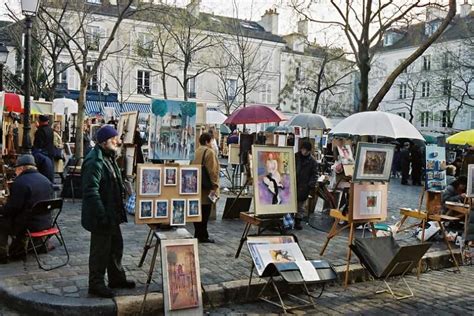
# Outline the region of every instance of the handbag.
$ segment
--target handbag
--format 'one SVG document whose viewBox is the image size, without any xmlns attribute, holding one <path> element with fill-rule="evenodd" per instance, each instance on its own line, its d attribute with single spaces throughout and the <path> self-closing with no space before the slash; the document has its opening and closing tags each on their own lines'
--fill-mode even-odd
<svg viewBox="0 0 474 316">
<path fill-rule="evenodd" d="M 206 155 L 207 149 L 206 149 L 203 155 L 203 157 L 201 163 L 201 167 L 202 173 L 201 171 L 202 177 L 202 189 L 209 190 L 213 189 L 212 188 L 212 182 L 210 178 L 209 173 L 207 169 L 204 164 L 204 160 Z"/>
</svg>

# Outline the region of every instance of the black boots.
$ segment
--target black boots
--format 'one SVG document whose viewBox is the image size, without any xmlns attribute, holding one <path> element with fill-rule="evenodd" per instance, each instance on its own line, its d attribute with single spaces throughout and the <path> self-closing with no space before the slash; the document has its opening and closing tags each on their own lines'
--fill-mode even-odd
<svg viewBox="0 0 474 316">
<path fill-rule="evenodd" d="M 89 287 L 88 293 L 95 296 L 103 298 L 113 298 L 115 293 L 110 289 L 104 286 L 99 286 L 97 287 Z"/>
<path fill-rule="evenodd" d="M 109 288 L 116 288 L 131 289 L 135 288 L 135 283 L 134 281 L 124 280 L 124 281 L 117 283 L 113 282 L 109 282 Z"/>
</svg>

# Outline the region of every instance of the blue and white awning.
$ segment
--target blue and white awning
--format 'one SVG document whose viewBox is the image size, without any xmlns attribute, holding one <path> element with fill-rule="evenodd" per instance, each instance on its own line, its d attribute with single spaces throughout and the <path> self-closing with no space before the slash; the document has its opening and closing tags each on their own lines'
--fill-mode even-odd
<svg viewBox="0 0 474 316">
<path fill-rule="evenodd" d="M 121 112 L 127 112 L 138 111 L 141 113 L 151 113 L 151 104 L 137 103 L 130 103 L 126 102 L 121 104 L 118 102 L 91 101 L 90 101 L 86 101 L 86 115 L 104 114 L 104 107 L 111 107 L 115 108 L 115 113 L 118 117 Z"/>
</svg>

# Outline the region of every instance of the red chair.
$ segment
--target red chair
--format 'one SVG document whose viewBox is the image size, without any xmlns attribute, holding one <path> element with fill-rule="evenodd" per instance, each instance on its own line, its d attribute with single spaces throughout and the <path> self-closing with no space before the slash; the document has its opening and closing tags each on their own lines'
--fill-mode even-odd
<svg viewBox="0 0 474 316">
<path fill-rule="evenodd" d="M 63 201 L 62 199 L 53 199 L 49 200 L 41 201 L 35 204 L 32 209 L 32 215 L 43 215 L 50 214 L 54 216 L 54 219 L 50 228 L 45 230 L 33 232 L 27 229 L 27 236 L 34 252 L 39 268 L 48 271 L 64 266 L 69 262 L 69 254 L 61 232 L 61 230 L 57 222 L 57 220 L 62 211 Z M 65 261 L 58 265 L 47 267 L 44 266 L 39 258 L 37 249 L 39 245 L 35 245 L 33 238 L 41 239 L 41 243 L 40 247 L 44 247 L 46 250 L 47 243 L 54 235 L 63 247 L 65 251 L 67 257 Z M 53 211 L 57 211 L 55 215 L 54 215 Z"/>
</svg>

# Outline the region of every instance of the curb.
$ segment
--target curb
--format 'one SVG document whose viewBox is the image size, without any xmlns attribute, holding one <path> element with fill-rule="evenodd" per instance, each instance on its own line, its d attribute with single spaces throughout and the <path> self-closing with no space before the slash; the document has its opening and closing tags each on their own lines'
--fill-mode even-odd
<svg viewBox="0 0 474 316">
<path fill-rule="evenodd" d="M 132 315 L 139 315 L 144 295 L 130 296 L 121 296 L 114 299 L 80 298 L 72 298 L 43 293 L 29 291 L 11 290 L 0 287 L 0 299 L 7 305 L 21 312 L 38 315 L 49 315 L 54 314 L 82 316 L 87 313 L 95 315 L 117 315 L 121 316 Z M 203 297 L 211 308 L 230 303 L 240 303 L 254 301 L 263 282 L 254 277 L 247 299 L 248 280 L 235 280 L 219 284 L 203 285 L 207 293 Z M 427 253 L 423 258 L 424 273 L 428 269 L 435 270 L 453 267 L 452 261 L 448 250 Z M 154 315 L 163 313 L 163 297 L 161 293 L 148 293 L 144 315 Z M 371 277 L 360 264 L 350 264 L 350 283 L 369 281 Z M 338 277 L 338 282 L 344 279 L 345 265 L 335 267 Z M 457 249 L 453 251 L 459 263 L 460 261 L 460 251 Z M 286 285 L 285 290 L 292 289 Z"/>
</svg>

